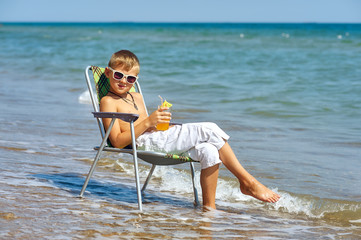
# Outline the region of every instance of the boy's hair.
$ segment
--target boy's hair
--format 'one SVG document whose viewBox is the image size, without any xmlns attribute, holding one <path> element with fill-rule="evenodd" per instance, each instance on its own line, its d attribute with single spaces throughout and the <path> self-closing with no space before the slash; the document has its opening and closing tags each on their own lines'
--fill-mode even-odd
<svg viewBox="0 0 361 240">
<path fill-rule="evenodd" d="M 134 68 L 139 74 L 140 66 L 139 61 L 136 55 L 130 51 L 126 50 L 120 50 L 112 55 L 109 61 L 108 66 L 112 68 L 120 67 L 124 69 L 125 71 L 129 71 Z"/>
</svg>

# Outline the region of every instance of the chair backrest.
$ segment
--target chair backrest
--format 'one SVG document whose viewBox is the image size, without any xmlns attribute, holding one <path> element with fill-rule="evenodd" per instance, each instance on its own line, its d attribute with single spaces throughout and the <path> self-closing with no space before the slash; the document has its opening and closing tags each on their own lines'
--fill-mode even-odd
<svg viewBox="0 0 361 240">
<path fill-rule="evenodd" d="M 110 86 L 109 81 L 104 72 L 105 68 L 94 66 L 88 66 L 85 70 L 85 76 L 93 107 L 95 112 L 99 112 L 99 104 L 101 99 L 108 94 Z M 98 125 L 102 138 L 104 138 L 105 134 L 104 125 L 103 127 L 102 119 L 97 118 L 97 121 Z M 139 92 L 143 97 L 139 81 L 136 81 L 134 85 L 131 89 L 130 92 Z M 95 99 L 93 89 L 89 74 L 89 71 L 91 71 L 96 88 L 95 87 L 97 96 Z M 145 105 L 144 97 L 143 101 Z"/>
</svg>

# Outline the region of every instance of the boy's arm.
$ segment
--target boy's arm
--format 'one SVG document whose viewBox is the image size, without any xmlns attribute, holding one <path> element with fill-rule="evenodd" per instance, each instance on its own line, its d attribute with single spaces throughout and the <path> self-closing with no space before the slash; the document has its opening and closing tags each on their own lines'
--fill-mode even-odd
<svg viewBox="0 0 361 240">
<path fill-rule="evenodd" d="M 131 133 L 129 123 L 123 121 L 119 119 L 117 119 L 114 123 L 114 124 L 109 136 L 109 139 L 114 147 L 119 148 L 123 148 L 130 144 L 131 142 Z M 103 97 L 100 104 L 100 111 L 103 112 L 122 112 L 118 110 L 121 106 L 114 104 L 117 102 L 112 99 L 113 98 L 107 97 Z M 139 126 L 139 123 L 135 128 L 135 134 L 136 138 L 140 136 L 148 128 L 146 124 Z M 102 118 L 105 130 L 107 130 L 109 127 L 111 120 L 110 118 Z"/>
<path fill-rule="evenodd" d="M 145 113 L 132 112 L 140 115 L 139 119 L 136 121 L 134 129 L 135 129 L 135 137 L 137 138 L 146 131 L 150 128 L 155 126 L 158 123 L 167 121 L 166 119 L 170 120 L 170 113 L 157 110 L 148 117 Z M 131 143 L 131 133 L 129 123 L 125 122 L 121 120 L 116 120 L 110 133 L 109 138 L 113 146 L 119 148 L 123 148 L 127 146 Z M 116 103 L 112 98 L 108 97 L 104 97 L 101 101 L 100 106 L 100 112 L 128 112 L 125 110 L 128 105 Z M 111 120 L 112 119 L 106 118 L 103 119 L 104 128 L 108 130 Z"/>
</svg>

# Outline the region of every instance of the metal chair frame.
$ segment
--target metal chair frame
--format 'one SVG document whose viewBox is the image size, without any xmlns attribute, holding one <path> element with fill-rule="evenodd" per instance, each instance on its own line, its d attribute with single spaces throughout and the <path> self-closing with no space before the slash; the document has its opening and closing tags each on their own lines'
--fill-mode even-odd
<svg viewBox="0 0 361 240">
<path fill-rule="evenodd" d="M 97 164 L 101 157 L 101 153 L 104 151 L 132 154 L 134 166 L 136 187 L 138 200 L 138 208 L 141 213 L 143 211 L 142 204 L 142 194 L 145 190 L 157 165 L 173 165 L 186 163 L 184 160 L 180 159 L 169 158 L 168 154 L 156 152 L 137 150 L 136 146 L 134 128 L 134 122 L 138 119 L 139 115 L 135 114 L 111 112 L 100 112 L 98 100 L 94 97 L 94 93 L 91 81 L 89 76 L 89 72 L 93 68 L 89 65 L 85 70 L 85 76 L 91 100 L 94 110 L 93 114 L 96 119 L 101 134 L 102 140 L 100 146 L 93 149 L 98 150 L 80 193 L 80 197 L 82 198 L 90 179 L 92 176 Z M 107 146 L 108 138 L 114 123 L 117 118 L 130 123 L 131 136 L 132 140 L 132 149 L 121 149 Z M 139 158 L 153 165 L 152 166 L 144 183 L 142 189 L 140 189 L 140 185 L 138 165 L 138 158 Z M 198 194 L 195 184 L 195 172 L 193 162 L 197 161 L 189 161 L 193 186 L 194 200 L 194 204 L 195 206 L 199 205 Z M 102 118 L 111 118 L 112 120 L 108 129 L 105 133 L 104 127 L 102 122 Z M 139 92 L 143 97 L 140 85 L 138 80 L 134 85 L 137 92 Z"/>
</svg>

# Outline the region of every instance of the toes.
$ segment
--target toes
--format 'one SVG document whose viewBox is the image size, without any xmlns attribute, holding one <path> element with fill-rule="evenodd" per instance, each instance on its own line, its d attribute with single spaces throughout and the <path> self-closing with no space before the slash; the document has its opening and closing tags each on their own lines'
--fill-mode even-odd
<svg viewBox="0 0 361 240">
<path fill-rule="evenodd" d="M 277 194 L 276 194 L 273 196 L 272 196 L 271 200 L 272 198 L 272 203 L 273 203 L 277 202 L 280 198 L 281 197 Z"/>
<path fill-rule="evenodd" d="M 265 201 L 272 203 L 273 203 L 277 202 L 280 198 L 280 196 L 278 194 L 274 193 Z"/>
<path fill-rule="evenodd" d="M 277 200 L 274 198 L 270 198 L 269 201 L 271 203 L 275 203 Z"/>
</svg>

